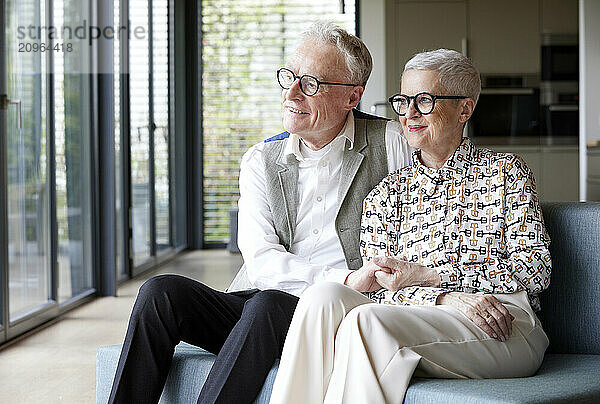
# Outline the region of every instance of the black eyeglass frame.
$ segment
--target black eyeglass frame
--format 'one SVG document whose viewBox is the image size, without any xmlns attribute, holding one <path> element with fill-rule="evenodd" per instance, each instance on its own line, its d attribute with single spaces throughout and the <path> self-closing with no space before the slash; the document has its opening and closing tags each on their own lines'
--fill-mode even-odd
<svg viewBox="0 0 600 404">
<path fill-rule="evenodd" d="M 350 86 L 352 87 L 361 85 L 357 84 L 345 83 L 329 82 L 321 81 L 314 76 L 305 74 L 306 75 L 299 76 L 289 69 L 285 68 L 278 69 L 276 74 L 277 78 L 279 84 L 282 89 L 288 89 L 292 86 L 286 87 L 281 83 L 279 76 L 281 71 L 285 71 L 290 73 L 294 78 L 294 82 L 299 79 L 299 85 L 301 92 L 307 96 L 313 96 L 317 94 L 319 90 L 321 84 L 328 85 L 335 85 Z M 308 77 L 316 81 L 317 85 L 315 92 L 311 94 L 307 93 L 304 89 L 302 84 L 302 80 L 304 77 Z"/>
<path fill-rule="evenodd" d="M 390 97 L 388 101 L 396 114 L 400 116 L 405 116 L 406 113 L 400 114 L 394 107 L 394 101 L 402 97 L 408 100 L 408 109 L 412 101 L 416 110 L 422 115 L 427 115 L 433 112 L 435 107 L 435 103 L 437 99 L 465 99 L 470 97 L 464 96 L 448 96 L 436 95 L 426 92 L 421 92 L 413 96 L 409 96 L 402 94 L 396 94 Z M 430 96 L 432 99 L 432 106 L 431 111 L 425 113 L 420 110 L 417 103 L 413 103 L 415 99 L 424 94 Z"/>
</svg>

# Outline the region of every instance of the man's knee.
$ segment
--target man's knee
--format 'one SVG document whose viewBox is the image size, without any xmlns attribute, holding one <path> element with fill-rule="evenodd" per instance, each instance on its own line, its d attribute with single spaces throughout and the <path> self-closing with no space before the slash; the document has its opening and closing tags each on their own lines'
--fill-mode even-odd
<svg viewBox="0 0 600 404">
<path fill-rule="evenodd" d="M 298 299 L 297 297 L 284 292 L 273 290 L 260 291 L 245 302 L 239 325 L 243 324 L 243 326 L 250 333 L 258 334 L 263 339 L 268 339 L 269 334 L 273 339 L 272 343 L 280 343 L 279 350 L 283 348 L 283 343 L 291 322 Z"/>
<path fill-rule="evenodd" d="M 298 298 L 285 292 L 277 290 L 265 290 L 259 292 L 246 301 L 244 308 L 245 315 L 262 316 L 267 315 L 269 316 L 276 315 L 291 316 L 292 315 L 298 300 Z"/>
<path fill-rule="evenodd" d="M 155 276 L 149 279 L 140 287 L 133 312 L 146 309 L 144 308 L 161 309 L 169 309 L 184 308 L 192 303 L 192 297 L 198 292 L 198 288 L 202 288 L 209 289 L 209 287 L 204 285 L 189 278 L 177 275 L 168 274 Z"/>
<path fill-rule="evenodd" d="M 182 276 L 174 275 L 158 275 L 146 280 L 139 290 L 138 295 L 138 300 L 153 300 L 158 297 L 177 289 L 181 281 Z"/>
</svg>

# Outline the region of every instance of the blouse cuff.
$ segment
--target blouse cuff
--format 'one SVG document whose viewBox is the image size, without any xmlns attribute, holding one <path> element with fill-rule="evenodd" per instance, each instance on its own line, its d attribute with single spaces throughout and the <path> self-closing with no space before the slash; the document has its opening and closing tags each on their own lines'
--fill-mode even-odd
<svg viewBox="0 0 600 404">
<path fill-rule="evenodd" d="M 459 281 L 459 269 L 450 263 L 448 264 L 441 265 L 434 268 L 437 272 L 441 280 L 440 285 L 441 288 L 451 289 L 455 289 L 460 286 Z"/>
<path fill-rule="evenodd" d="M 409 291 L 410 288 L 405 289 L 406 293 L 404 295 L 404 304 L 411 305 L 417 305 L 432 306 L 436 305 L 437 300 L 439 296 L 445 293 L 449 293 L 449 290 L 440 288 L 424 287 L 415 287 L 414 289 Z"/>
</svg>

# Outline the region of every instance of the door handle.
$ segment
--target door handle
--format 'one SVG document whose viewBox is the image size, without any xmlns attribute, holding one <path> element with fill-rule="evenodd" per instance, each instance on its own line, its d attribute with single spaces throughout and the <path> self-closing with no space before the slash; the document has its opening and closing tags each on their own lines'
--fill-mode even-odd
<svg viewBox="0 0 600 404">
<path fill-rule="evenodd" d="M 1 96 L 0 94 L 0 109 L 4 109 L 4 110 L 8 109 L 8 105 L 13 104 L 18 106 L 17 112 L 18 122 L 17 120 L 17 125 L 19 129 L 22 129 L 23 125 L 22 118 L 22 101 L 19 99 L 12 99 L 8 98 L 6 94 L 2 94 Z"/>
</svg>

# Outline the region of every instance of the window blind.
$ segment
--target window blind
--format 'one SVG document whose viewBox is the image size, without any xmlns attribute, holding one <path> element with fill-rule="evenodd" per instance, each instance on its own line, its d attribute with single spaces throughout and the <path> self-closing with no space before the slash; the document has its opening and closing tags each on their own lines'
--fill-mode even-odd
<svg viewBox="0 0 600 404">
<path fill-rule="evenodd" d="M 355 5 L 353 0 L 342 2 L 338 0 L 305 0 L 301 2 L 284 0 L 202 0 L 203 32 L 202 53 L 203 59 L 202 93 L 204 165 L 204 240 L 206 244 L 229 242 L 229 210 L 236 205 L 239 198 L 238 182 L 240 160 L 245 151 L 254 144 L 283 131 L 281 119 L 281 91 L 274 72 L 283 65 L 299 43 L 299 34 L 317 20 L 333 21 L 353 34 L 355 25 Z M 341 13 L 341 3 L 344 3 L 344 13 Z"/>
</svg>

